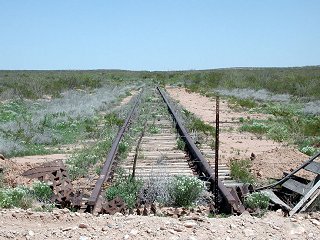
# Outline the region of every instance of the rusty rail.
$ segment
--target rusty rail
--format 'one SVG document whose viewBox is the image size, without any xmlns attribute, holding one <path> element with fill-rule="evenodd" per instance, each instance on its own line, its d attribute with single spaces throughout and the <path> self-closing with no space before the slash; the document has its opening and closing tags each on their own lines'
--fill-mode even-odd
<svg viewBox="0 0 320 240">
<path fill-rule="evenodd" d="M 208 179 L 213 185 L 214 183 L 215 175 L 214 171 L 207 161 L 196 146 L 193 140 L 182 123 L 179 117 L 163 92 L 158 86 L 157 88 L 166 104 L 169 110 L 176 122 L 177 129 L 185 142 L 189 152 L 195 161 L 197 165 L 202 172 Z M 222 182 L 219 178 L 218 183 L 219 189 L 224 199 L 234 211 L 240 213 L 244 212 L 245 209 L 243 205 L 240 200 L 235 198 Z"/>
<path fill-rule="evenodd" d="M 135 102 L 133 107 L 129 113 L 123 125 L 119 130 L 117 135 L 114 141 L 113 142 L 111 149 L 107 157 L 100 175 L 96 183 L 88 202 L 89 211 L 92 212 L 98 200 L 102 187 L 104 183 L 108 178 L 110 174 L 112 165 L 115 158 L 118 150 L 118 146 L 122 138 L 125 131 L 129 125 L 134 112 L 140 100 L 143 90 L 142 90 L 138 96 Z"/>
</svg>

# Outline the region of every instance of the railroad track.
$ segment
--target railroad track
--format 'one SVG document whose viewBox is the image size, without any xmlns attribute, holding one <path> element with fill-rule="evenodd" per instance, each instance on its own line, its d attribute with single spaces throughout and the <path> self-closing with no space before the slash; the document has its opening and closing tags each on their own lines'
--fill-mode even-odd
<svg viewBox="0 0 320 240">
<path fill-rule="evenodd" d="M 213 191 L 214 185 L 214 170 L 194 143 L 192 139 L 184 127 L 177 113 L 170 103 L 164 92 L 158 87 L 148 99 L 149 103 L 148 109 L 147 109 L 149 118 L 145 119 L 144 129 L 139 139 L 136 139 L 137 145 L 128 155 L 124 161 L 117 163 L 117 167 L 123 169 L 125 175 L 135 177 L 144 180 L 155 178 L 165 178 L 179 175 L 188 176 L 196 176 L 205 181 L 209 191 Z M 116 180 L 119 176 L 113 173 L 112 167 L 117 154 L 118 146 L 126 130 L 129 128 L 130 122 L 135 121 L 132 117 L 139 107 L 141 100 L 141 92 L 121 129 L 120 129 L 106 160 L 104 166 L 90 197 L 88 201 L 88 206 L 87 211 L 91 212 L 100 207 L 101 194 L 106 181 L 112 176 Z M 221 203 L 226 211 L 243 212 L 244 208 L 237 193 L 240 192 L 244 193 L 248 192 L 248 188 L 243 188 L 242 184 L 237 183 L 230 178 L 230 171 L 226 165 L 219 165 L 219 175 L 218 187 L 221 194 Z M 214 158 L 214 154 L 213 150 L 207 146 L 202 151 L 206 157 Z M 183 142 L 182 147 L 178 145 L 178 141 Z"/>
<path fill-rule="evenodd" d="M 88 178 L 87 185 L 82 188 L 82 193 L 74 190 L 68 176 L 67 169 L 62 161 L 51 162 L 27 171 L 22 175 L 30 178 L 34 178 L 51 183 L 54 191 L 54 201 L 64 207 L 74 207 L 81 211 L 98 212 L 105 207 L 118 211 L 123 203 L 117 198 L 109 202 L 104 202 L 104 191 L 112 180 L 116 180 L 121 175 L 128 177 L 140 179 L 147 183 L 155 180 L 171 178 L 175 176 L 196 176 L 204 181 L 208 191 L 213 192 L 218 189 L 218 195 L 219 205 L 214 207 L 222 212 L 231 212 L 242 213 L 245 209 L 242 203 L 243 198 L 251 190 L 248 185 L 237 182 L 230 177 L 230 169 L 225 165 L 218 165 L 218 182 L 215 178 L 214 164 L 215 152 L 205 143 L 198 148 L 182 123 L 178 113 L 162 89 L 158 88 L 154 90 L 148 90 L 153 93 L 147 98 L 142 99 L 143 91 L 136 97 L 133 106 L 114 140 L 99 177 Z M 290 215 L 306 209 L 320 194 L 320 152 L 278 182 L 255 190 L 262 191 L 269 196 L 273 203 L 290 211 Z M 133 147 L 125 159 L 117 159 L 119 146 L 125 135 L 129 133 L 130 125 L 134 129 L 136 124 L 140 124 L 135 134 Z M 304 170 L 311 172 L 316 175 L 312 181 L 297 177 L 295 174 Z M 84 192 L 91 192 L 90 198 L 84 198 Z M 122 169 L 122 174 L 118 174 L 115 169 Z M 295 199 L 296 205 L 290 205 L 292 199 Z M 280 185 L 282 192 L 275 194 Z M 289 196 L 287 203 L 282 201 Z M 294 193 L 288 194 L 288 189 Z"/>
</svg>

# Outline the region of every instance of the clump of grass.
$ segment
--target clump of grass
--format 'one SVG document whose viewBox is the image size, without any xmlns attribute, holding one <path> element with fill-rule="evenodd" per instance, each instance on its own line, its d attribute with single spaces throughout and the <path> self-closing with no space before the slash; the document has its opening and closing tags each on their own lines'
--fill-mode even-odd
<svg viewBox="0 0 320 240">
<path fill-rule="evenodd" d="M 44 182 L 37 181 L 33 183 L 32 188 L 32 193 L 36 198 L 39 201 L 44 202 L 48 202 L 51 198 L 53 194 L 53 192 L 51 188 L 48 184 Z"/>
<path fill-rule="evenodd" d="M 263 193 L 257 192 L 255 192 L 249 195 L 245 198 L 244 203 L 246 207 L 251 209 L 252 210 L 265 210 L 268 208 L 270 199 L 268 196 Z"/>
<path fill-rule="evenodd" d="M 249 109 L 256 108 L 258 105 L 256 101 L 252 99 L 248 98 L 237 98 L 236 100 L 234 97 L 232 102 L 238 106 L 240 106 L 240 107 Z"/>
<path fill-rule="evenodd" d="M 18 187 L 14 188 L 8 188 L 0 189 L 0 208 L 8 208 L 17 207 L 25 209 L 32 207 L 33 198 L 32 197 L 29 189 L 24 187 Z"/>
<path fill-rule="evenodd" d="M 270 128 L 270 127 L 266 125 L 266 124 L 262 122 L 252 121 L 253 122 L 245 123 L 241 126 L 239 130 L 241 131 L 245 131 L 250 132 L 257 134 L 263 134 L 267 133 Z"/>
<path fill-rule="evenodd" d="M 149 127 L 148 132 L 152 134 L 156 134 L 160 133 L 161 129 L 157 127 L 153 124 Z"/>
<path fill-rule="evenodd" d="M 163 177 L 158 175 L 154 175 L 152 171 L 148 179 L 144 182 L 143 186 L 140 191 L 139 196 L 141 203 L 147 204 L 151 204 L 155 202 L 159 203 L 163 205 L 168 205 L 172 204 L 173 201 L 169 191 L 169 187 L 172 181 L 172 178 L 168 176 Z"/>
<path fill-rule="evenodd" d="M 204 185 L 202 181 L 195 177 L 183 176 L 175 176 L 173 179 L 169 188 L 170 195 L 172 196 L 175 205 L 181 207 L 188 207 L 192 205 L 200 196 L 201 193 L 204 189 Z"/>
<path fill-rule="evenodd" d="M 177 149 L 184 151 L 186 146 L 185 142 L 180 138 L 178 138 L 177 141 Z"/>
<path fill-rule="evenodd" d="M 206 123 L 200 119 L 196 117 L 193 114 L 193 117 L 189 123 L 188 124 L 189 131 L 194 131 L 201 132 L 207 135 L 214 135 L 215 132 L 215 128 L 212 126 Z"/>
<path fill-rule="evenodd" d="M 282 142 L 289 139 L 289 131 L 288 127 L 284 124 L 282 125 L 278 124 L 274 124 L 268 129 L 267 134 L 267 136 L 272 139 L 278 142 Z"/>
<path fill-rule="evenodd" d="M 248 183 L 253 184 L 255 181 L 254 177 L 251 173 L 250 170 L 251 164 L 250 160 L 232 160 L 231 163 L 230 167 L 231 175 L 233 178 L 244 183 Z"/>
<path fill-rule="evenodd" d="M 312 156 L 316 154 L 319 150 L 317 148 L 310 146 L 307 146 L 299 148 L 299 151 L 309 156 Z"/>
<path fill-rule="evenodd" d="M 105 196 L 107 200 L 112 200 L 118 196 L 121 197 L 128 207 L 130 209 L 134 208 L 137 202 L 138 196 L 139 193 L 143 185 L 142 181 L 131 178 L 132 177 L 119 176 L 116 181 L 112 185 L 112 186 L 107 189 Z"/>
</svg>

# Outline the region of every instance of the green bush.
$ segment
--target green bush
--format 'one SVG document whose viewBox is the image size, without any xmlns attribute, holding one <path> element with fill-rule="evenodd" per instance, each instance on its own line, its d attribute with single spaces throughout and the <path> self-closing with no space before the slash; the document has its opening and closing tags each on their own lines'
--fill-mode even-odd
<svg viewBox="0 0 320 240">
<path fill-rule="evenodd" d="M 246 124 L 240 127 L 240 131 L 245 131 L 254 133 L 258 134 L 262 134 L 266 133 L 269 129 L 269 127 L 265 124 L 261 122 L 252 121 L 254 122 Z"/>
<path fill-rule="evenodd" d="M 207 135 L 210 134 L 210 135 L 214 135 L 215 131 L 215 128 L 212 126 L 206 123 L 200 119 L 192 115 L 192 118 L 189 124 L 188 125 L 189 131 L 195 131 L 202 132 Z"/>
<path fill-rule="evenodd" d="M 33 191 L 32 192 L 36 199 L 40 201 L 45 202 L 50 200 L 53 194 L 53 192 L 51 188 L 48 184 L 44 182 L 37 181 L 33 183 L 32 188 Z"/>
<path fill-rule="evenodd" d="M 33 200 L 29 189 L 22 187 L 18 187 L 14 188 L 10 188 L 0 189 L 0 208 L 8 208 L 17 207 L 25 209 L 30 208 L 32 205 Z"/>
<path fill-rule="evenodd" d="M 235 160 L 231 162 L 230 170 L 231 172 L 231 176 L 237 180 L 238 180 L 244 183 L 248 183 L 253 184 L 254 182 L 255 181 L 253 176 L 249 170 L 250 170 L 251 164 L 250 160 Z"/>
<path fill-rule="evenodd" d="M 281 125 L 275 124 L 267 131 L 267 136 L 272 139 L 278 142 L 281 142 L 287 140 L 289 137 L 289 131 L 286 125 L 285 124 Z"/>
<path fill-rule="evenodd" d="M 204 187 L 203 182 L 195 177 L 185 176 L 175 176 L 175 177 L 172 182 L 169 189 L 170 194 L 172 197 L 175 205 L 181 207 L 186 207 L 190 206 L 199 198 L 200 194 L 204 189 Z"/>
<path fill-rule="evenodd" d="M 316 154 L 317 152 L 317 148 L 315 148 L 311 146 L 307 146 L 303 147 L 299 149 L 300 151 L 301 152 L 309 156 L 312 156 Z"/>
<path fill-rule="evenodd" d="M 268 196 L 262 193 L 258 192 L 254 192 L 246 197 L 244 201 L 245 206 L 250 209 L 255 210 L 259 209 L 264 210 L 268 208 L 270 199 L 269 198 Z"/>
<path fill-rule="evenodd" d="M 108 201 L 112 200 L 118 196 L 121 197 L 128 207 L 130 209 L 134 208 L 137 201 L 138 195 L 143 185 L 143 183 L 141 180 L 137 180 L 130 177 L 119 176 L 119 177 L 116 182 L 113 183 L 112 186 L 107 189 L 105 196 Z"/>
</svg>

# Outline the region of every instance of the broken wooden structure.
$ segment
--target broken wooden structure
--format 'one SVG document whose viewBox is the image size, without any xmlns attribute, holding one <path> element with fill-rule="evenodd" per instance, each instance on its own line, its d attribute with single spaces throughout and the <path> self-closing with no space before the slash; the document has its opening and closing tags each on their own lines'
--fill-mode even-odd
<svg viewBox="0 0 320 240">
<path fill-rule="evenodd" d="M 285 177 L 273 184 L 261 188 L 255 189 L 264 193 L 269 196 L 271 201 L 275 204 L 280 206 L 284 209 L 288 211 L 290 216 L 298 212 L 303 212 L 319 197 L 320 193 L 320 152 L 312 157 L 290 173 L 284 173 Z M 297 175 L 303 171 L 306 171 L 312 175 L 314 179 L 308 180 Z"/>
</svg>

